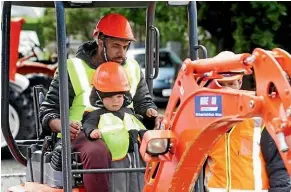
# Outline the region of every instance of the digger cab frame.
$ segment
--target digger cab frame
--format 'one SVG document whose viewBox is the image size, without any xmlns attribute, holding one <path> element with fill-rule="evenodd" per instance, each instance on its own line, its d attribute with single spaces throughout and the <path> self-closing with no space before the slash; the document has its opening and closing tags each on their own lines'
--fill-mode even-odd
<svg viewBox="0 0 291 192">
<path fill-rule="evenodd" d="M 151 94 L 152 94 L 153 84 L 153 79 L 158 76 L 159 66 L 159 58 L 154 56 L 154 52 L 159 53 L 159 30 L 154 26 L 155 14 L 155 10 L 156 2 L 150 1 L 118 2 L 120 1 L 112 2 L 83 2 L 73 1 L 39 2 L 5 1 L 3 5 L 2 16 L 2 66 L 1 85 L 2 83 L 1 98 L 2 106 L 1 123 L 2 131 L 6 141 L 13 156 L 19 163 L 25 166 L 27 165 L 27 159 L 21 153 L 18 148 L 17 143 L 27 144 L 27 145 L 36 143 L 43 144 L 43 140 L 15 141 L 12 136 L 9 125 L 8 111 L 9 85 L 8 86 L 9 76 L 10 34 L 11 5 L 38 7 L 55 7 L 56 17 L 56 29 L 58 53 L 59 77 L 60 87 L 68 87 L 68 78 L 66 58 L 66 37 L 65 14 L 65 9 L 68 8 L 116 7 L 122 7 L 126 8 L 130 7 L 139 8 L 146 8 L 146 44 L 145 48 L 146 52 L 145 57 L 146 68 L 145 70 L 146 80 Z M 67 88 L 60 91 L 60 109 L 62 132 L 62 141 L 63 145 L 62 152 L 62 161 L 64 184 L 64 191 L 70 191 L 72 188 L 72 173 L 93 173 L 100 172 L 100 170 L 72 170 L 71 161 L 71 147 L 69 127 L 69 118 L 65 118 L 69 116 L 68 92 Z M 204 57 L 207 57 L 206 49 L 202 46 L 198 45 L 197 14 L 196 1 L 190 1 L 182 5 L 187 6 L 188 18 L 189 46 L 189 53 L 188 57 L 192 60 L 196 60 L 198 55 L 198 49 L 202 49 Z M 145 168 L 137 168 L 136 170 L 132 169 L 127 171 L 143 171 Z"/>
</svg>

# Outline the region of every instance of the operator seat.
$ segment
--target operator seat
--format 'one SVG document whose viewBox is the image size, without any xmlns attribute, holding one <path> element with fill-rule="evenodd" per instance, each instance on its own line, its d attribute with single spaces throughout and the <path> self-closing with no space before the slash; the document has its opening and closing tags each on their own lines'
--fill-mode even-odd
<svg viewBox="0 0 291 192">
<path fill-rule="evenodd" d="M 62 160 L 62 146 L 60 142 L 57 138 L 57 133 L 50 133 L 43 129 L 41 125 L 39 116 L 36 114 L 39 114 L 39 108 L 44 99 L 44 92 L 42 86 L 34 86 L 33 89 L 33 93 L 35 116 L 37 126 L 36 126 L 38 138 L 36 139 L 44 139 L 44 140 L 42 145 L 35 144 L 31 145 L 28 149 L 27 157 L 28 161 L 27 166 L 27 181 L 44 183 L 51 187 L 56 188 L 63 188 Z M 72 151 L 71 156 L 72 170 L 79 169 L 83 169 L 81 161 L 77 152 Z M 79 187 L 83 186 L 83 174 L 73 174 L 73 179 L 72 183 L 73 187 Z M 143 119 L 140 117 L 137 118 L 144 123 L 147 128 L 153 129 L 155 124 L 154 119 Z M 141 166 L 145 163 L 140 162 Z M 144 132 L 140 134 L 141 137 L 144 133 Z M 130 150 L 133 151 L 132 147 Z"/>
</svg>

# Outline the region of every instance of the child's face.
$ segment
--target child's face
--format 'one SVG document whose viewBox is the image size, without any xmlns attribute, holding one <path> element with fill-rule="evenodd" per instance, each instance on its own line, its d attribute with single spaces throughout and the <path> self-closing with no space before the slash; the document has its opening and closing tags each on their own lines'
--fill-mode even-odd
<svg viewBox="0 0 291 192">
<path fill-rule="evenodd" d="M 103 103 L 106 109 L 110 111 L 117 111 L 122 107 L 124 100 L 124 95 L 122 94 L 118 94 L 110 97 L 107 97 L 103 98 Z"/>
</svg>

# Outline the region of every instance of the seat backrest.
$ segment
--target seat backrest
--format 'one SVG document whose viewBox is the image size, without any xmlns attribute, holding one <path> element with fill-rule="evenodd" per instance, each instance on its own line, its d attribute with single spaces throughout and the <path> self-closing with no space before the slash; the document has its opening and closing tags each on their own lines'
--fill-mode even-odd
<svg viewBox="0 0 291 192">
<path fill-rule="evenodd" d="M 34 111 L 36 126 L 37 139 L 43 139 L 47 136 L 50 136 L 51 138 L 51 148 L 55 148 L 54 147 L 57 141 L 57 133 L 56 133 L 43 129 L 42 126 L 40 119 L 39 113 L 41 104 L 45 100 L 44 87 L 41 85 L 37 85 L 33 87 L 33 97 L 34 107 Z"/>
</svg>

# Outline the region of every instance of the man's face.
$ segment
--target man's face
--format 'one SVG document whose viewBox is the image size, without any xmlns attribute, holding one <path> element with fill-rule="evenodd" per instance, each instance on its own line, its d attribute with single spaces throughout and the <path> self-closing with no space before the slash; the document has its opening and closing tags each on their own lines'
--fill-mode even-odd
<svg viewBox="0 0 291 192">
<path fill-rule="evenodd" d="M 106 48 L 107 57 L 108 61 L 113 61 L 121 64 L 125 62 L 126 57 L 126 53 L 130 43 L 130 41 L 126 40 L 117 39 L 113 38 L 107 38 L 100 44 L 102 47 L 102 54 L 104 54 L 103 46 L 107 47 Z"/>
<path fill-rule="evenodd" d="M 241 88 L 242 84 L 242 80 L 241 79 L 237 80 L 228 82 L 218 82 L 221 86 L 226 88 L 235 89 L 239 90 Z"/>
</svg>

